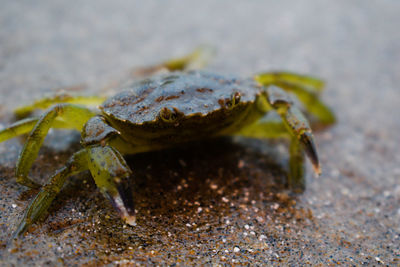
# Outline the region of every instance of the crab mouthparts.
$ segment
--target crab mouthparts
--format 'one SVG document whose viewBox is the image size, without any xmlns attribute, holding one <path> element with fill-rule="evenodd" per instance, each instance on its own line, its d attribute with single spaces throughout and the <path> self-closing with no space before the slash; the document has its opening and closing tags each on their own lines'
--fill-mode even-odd
<svg viewBox="0 0 400 267">
<path fill-rule="evenodd" d="M 301 134 L 300 138 L 300 142 L 303 144 L 306 155 L 307 155 L 311 162 L 315 173 L 319 176 L 321 173 L 321 169 L 316 148 L 316 147 L 313 136 L 311 132 L 305 132 Z"/>
</svg>

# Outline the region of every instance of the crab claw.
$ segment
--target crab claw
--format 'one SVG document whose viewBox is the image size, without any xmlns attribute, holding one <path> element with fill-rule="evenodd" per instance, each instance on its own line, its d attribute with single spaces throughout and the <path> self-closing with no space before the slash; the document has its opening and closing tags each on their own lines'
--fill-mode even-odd
<svg viewBox="0 0 400 267">
<path fill-rule="evenodd" d="M 96 145 L 87 148 L 89 156 L 88 166 L 97 186 L 106 198 L 108 198 L 113 206 L 125 222 L 131 225 L 135 225 L 135 211 L 131 187 L 129 181 L 130 176 L 132 172 L 119 152 L 113 148 L 108 146 L 103 147 Z"/>
<path fill-rule="evenodd" d="M 310 160 L 312 164 L 313 168 L 315 172 L 318 176 L 321 174 L 321 170 L 317 152 L 316 147 L 312 133 L 309 131 L 304 131 L 300 136 L 300 141 L 304 148 L 304 150 L 306 154 Z"/>
</svg>

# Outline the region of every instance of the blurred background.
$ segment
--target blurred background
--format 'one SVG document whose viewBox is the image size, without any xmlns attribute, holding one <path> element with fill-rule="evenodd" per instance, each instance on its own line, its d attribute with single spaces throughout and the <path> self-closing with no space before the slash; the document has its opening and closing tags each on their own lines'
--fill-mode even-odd
<svg viewBox="0 0 400 267">
<path fill-rule="evenodd" d="M 247 77 L 260 71 L 287 70 L 321 77 L 328 83 L 323 98 L 339 118 L 334 127 L 316 134 L 323 167 L 321 179 L 314 179 L 310 167 L 307 176 L 307 189 L 302 195 L 292 196 L 278 186 L 286 177 L 275 158 L 285 158 L 286 150 L 279 146 L 271 151 L 268 142 L 250 140 L 231 143 L 200 145 L 194 155 L 192 149 L 164 152 L 132 158 L 130 162 L 138 174 L 137 183 L 138 214 L 143 218 L 137 229 L 126 228 L 119 222 L 112 209 L 97 191 L 87 175 L 73 179 L 65 189 L 44 223 L 38 225 L 14 251 L 5 250 L 5 241 L 34 192 L 23 193 L 27 189 L 15 183 L 13 172 L 21 144 L 17 139 L 0 144 L 0 232 L 1 263 L 49 265 L 60 264 L 150 263 L 169 264 L 293 264 L 398 265 L 400 257 L 400 156 L 399 152 L 400 76 L 400 2 L 396 1 L 206 1 L 43 1 L 38 4 L 28 1 L 2 1 L 0 14 L 0 125 L 11 123 L 13 109 L 65 87 L 85 84 L 86 89 L 76 88 L 75 93 L 88 94 L 110 93 L 105 87 L 134 68 L 156 64 L 173 57 L 184 55 L 203 43 L 214 46 L 218 52 L 207 68 L 213 71 Z M 61 166 L 73 151 L 79 148 L 79 135 L 50 135 L 32 174 L 43 180 L 57 167 Z M 82 181 L 87 185 L 89 194 L 82 191 Z"/>
</svg>

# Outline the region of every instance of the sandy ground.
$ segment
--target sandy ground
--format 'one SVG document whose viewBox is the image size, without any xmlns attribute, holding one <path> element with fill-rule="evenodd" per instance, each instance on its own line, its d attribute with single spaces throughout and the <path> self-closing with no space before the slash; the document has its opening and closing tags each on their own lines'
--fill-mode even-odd
<svg viewBox="0 0 400 267">
<path fill-rule="evenodd" d="M 6 249 L 5 244 L 27 204 L 35 193 L 15 183 L 14 168 L 22 140 L 14 139 L 0 144 L 0 265 L 59 265 L 144 264 L 178 265 L 221 264 L 262 264 L 301 265 L 305 264 L 386 265 L 400 265 L 400 135 L 400 30 L 400 2 L 382 1 L 200 1 L 169 1 L 165 3 L 153 1 L 72 1 L 43 1 L 39 3 L 5 1 L 0 11 L 0 124 L 4 126 L 11 122 L 13 108 L 54 93 L 60 88 L 85 84 L 87 88 L 75 88 L 73 92 L 81 94 L 113 94 L 107 85 L 122 77 L 134 67 L 145 66 L 188 52 L 201 43 L 215 46 L 218 53 L 207 69 L 246 77 L 259 71 L 284 69 L 323 77 L 328 82 L 323 98 L 337 114 L 338 122 L 334 127 L 316 134 L 324 173 L 316 180 L 308 167 L 306 192 L 294 196 L 285 189 L 287 152 L 284 145 L 263 140 L 214 140 L 177 149 L 128 157 L 128 161 L 134 172 L 134 190 L 138 214 L 138 227 L 132 228 L 123 225 L 109 204 L 96 189 L 91 177 L 87 173 L 71 178 L 52 206 L 44 222 L 36 225 L 22 239 Z M 79 147 L 79 133 L 52 131 L 49 136 L 30 175 L 42 182 Z"/>
</svg>

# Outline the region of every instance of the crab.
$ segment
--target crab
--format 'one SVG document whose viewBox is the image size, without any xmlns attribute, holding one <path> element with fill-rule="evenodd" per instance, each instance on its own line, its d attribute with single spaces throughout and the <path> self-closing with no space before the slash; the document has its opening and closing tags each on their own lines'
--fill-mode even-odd
<svg viewBox="0 0 400 267">
<path fill-rule="evenodd" d="M 45 213 L 69 176 L 89 170 L 97 186 L 104 196 L 109 199 L 121 218 L 129 225 L 135 225 L 136 221 L 133 196 L 128 181 L 133 173 L 122 156 L 169 148 L 192 141 L 223 136 L 241 136 L 253 138 L 269 138 L 284 137 L 290 140 L 290 152 L 288 178 L 288 183 L 291 188 L 301 187 L 304 183 L 304 154 L 308 156 L 316 173 L 320 174 L 321 170 L 315 143 L 310 124 L 300 109 L 302 109 L 321 125 L 328 125 L 333 123 L 335 119 L 331 111 L 318 99 L 324 84 L 321 80 L 312 77 L 286 72 L 270 72 L 258 74 L 251 78 L 243 79 L 197 70 L 187 70 L 189 65 L 201 61 L 198 51 L 183 58 L 168 61 L 160 65 L 170 72 L 150 77 L 141 81 L 126 83 L 116 95 L 105 100 L 101 97 L 88 97 L 63 95 L 40 100 L 31 105 L 16 109 L 16 115 L 22 119 L 0 131 L 0 142 L 27 133 L 29 134 L 18 159 L 16 167 L 16 179 L 18 183 L 31 188 L 40 188 L 39 192 L 27 208 L 21 221 L 13 235 L 14 239 L 23 233 Z M 73 154 L 65 165 L 51 176 L 45 185 L 41 185 L 28 176 L 29 171 L 50 128 L 60 128 L 75 129 L 81 132 L 81 141 L 82 149 Z M 47 109 L 41 116 L 27 118 L 35 109 Z M 273 111 L 279 115 L 280 121 L 273 120 L 265 114 Z M 85 106 L 87 104 L 99 104 L 99 110 L 95 111 Z M 297 97 L 299 101 L 293 101 L 288 92 Z M 160 68 L 147 69 L 152 71 Z"/>
</svg>

